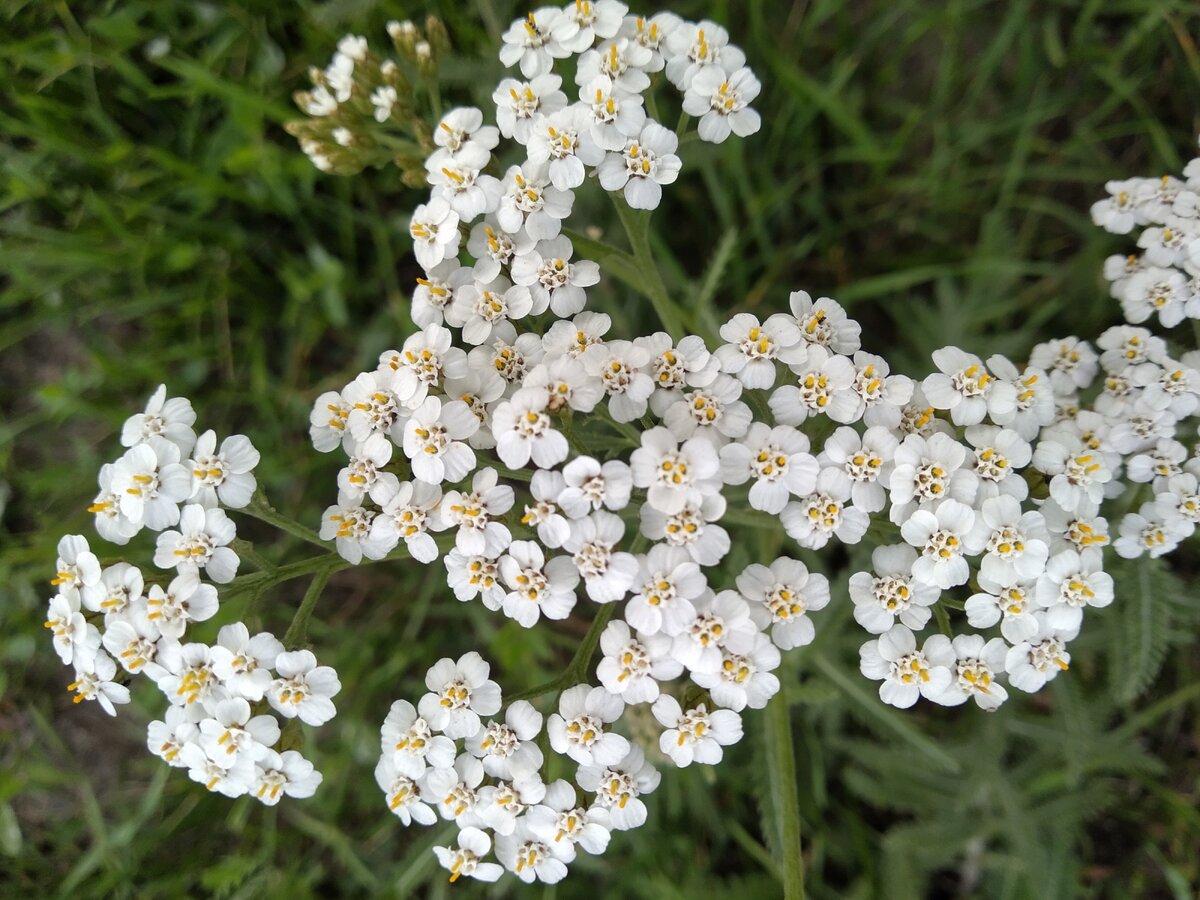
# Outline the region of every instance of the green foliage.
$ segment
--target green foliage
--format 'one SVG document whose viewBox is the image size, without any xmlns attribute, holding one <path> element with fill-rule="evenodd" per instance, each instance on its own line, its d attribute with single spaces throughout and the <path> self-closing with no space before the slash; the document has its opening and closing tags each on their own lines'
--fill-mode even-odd
<svg viewBox="0 0 1200 900">
<path fill-rule="evenodd" d="M 116 455 L 119 423 L 161 380 L 195 400 L 202 424 L 250 434 L 265 454 L 259 475 L 274 507 L 312 524 L 332 494 L 336 463 L 311 451 L 305 433 L 310 399 L 342 384 L 405 333 L 407 293 L 416 273 L 404 227 L 419 196 L 387 168 L 344 180 L 318 174 L 282 129 L 309 64 L 324 65 L 345 30 L 385 47 L 384 21 L 427 12 L 405 2 L 193 3 L 169 0 L 79 3 L 10 1 L 0 6 L 0 528 L 0 877 L 5 897 L 173 897 L 450 896 L 428 849 L 445 831 L 399 828 L 371 778 L 381 722 L 393 698 L 416 696 L 427 665 L 478 646 L 513 692 L 561 674 L 588 623 L 578 619 L 529 633 L 447 595 L 438 566 L 396 563 L 333 573 L 308 625 L 308 641 L 343 677 L 338 719 L 318 733 L 298 732 L 327 779 L 314 800 L 271 809 L 212 797 L 144 752 L 144 725 L 156 710 L 151 689 L 117 720 L 67 701 L 64 674 L 40 626 L 57 536 L 90 530 L 85 510 L 99 465 Z M 684 147 L 685 172 L 650 228 L 650 245 L 668 293 L 699 332 L 711 334 L 730 310 L 776 311 L 796 287 L 837 297 L 864 323 L 864 342 L 915 376 L 929 370 L 928 351 L 947 343 L 1021 357 L 1034 342 L 1057 333 L 1093 334 L 1117 317 L 1098 280 L 1102 258 L 1127 247 L 1090 226 L 1086 209 L 1106 179 L 1176 170 L 1192 151 L 1200 104 L 1199 13 L 1189 0 L 1017 2 L 688 2 L 671 8 L 727 24 L 763 81 L 763 130 L 748 142 Z M 1200 882 L 1200 701 L 1194 549 L 1165 562 L 1116 565 L 1117 600 L 1087 617 L 1070 669 L 1034 699 L 1018 695 L 998 711 L 884 708 L 856 669 L 862 635 L 851 620 L 843 576 L 864 562 L 861 552 L 805 557 L 834 580 L 834 603 L 816 618 L 818 641 L 786 662 L 807 889 L 811 897 L 1190 897 Z M 551 897 L 781 897 L 778 784 L 763 760 L 764 713 L 749 713 L 748 735 L 717 772 L 666 771 L 645 830 L 616 837 L 607 857 L 582 858 Z M 443 93 L 485 107 L 499 73 L 494 36 L 519 9 L 485 0 L 475 5 L 437 3 L 456 45 Z M 225 612 L 282 634 L 306 592 L 299 578 L 231 599 Z M 593 295 L 626 335 L 655 322 L 654 311 L 613 277 Z M 303 558 L 302 540 L 239 517 L 240 534 L 277 565 Z M 621 231 L 608 201 L 583 192 L 572 225 Z M 495 887 L 454 884 L 455 896 L 528 895 L 511 881 Z"/>
</svg>

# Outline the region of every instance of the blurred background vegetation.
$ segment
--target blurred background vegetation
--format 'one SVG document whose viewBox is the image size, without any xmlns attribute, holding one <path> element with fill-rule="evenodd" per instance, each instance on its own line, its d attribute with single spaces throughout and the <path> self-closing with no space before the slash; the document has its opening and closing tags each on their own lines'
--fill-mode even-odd
<svg viewBox="0 0 1200 900">
<path fill-rule="evenodd" d="M 195 401 L 202 427 L 248 433 L 264 453 L 259 474 L 275 506 L 313 524 L 335 492 L 336 461 L 311 451 L 305 429 L 312 397 L 344 383 L 407 333 L 406 298 L 415 273 L 405 226 L 418 197 L 391 169 L 342 180 L 317 173 L 282 129 L 309 64 L 325 65 L 342 33 L 363 33 L 383 51 L 387 19 L 442 14 L 460 54 L 443 67 L 447 95 L 485 107 L 499 73 L 495 35 L 520 9 L 510 3 L 269 2 L 2 0 L 0 13 L 0 889 L 3 897 L 346 896 L 443 897 L 448 889 L 428 849 L 445 831 L 400 828 L 372 780 L 379 724 L 394 697 L 416 697 L 427 665 L 478 646 L 511 691 L 558 673 L 586 620 L 526 632 L 448 595 L 438 565 L 394 563 L 334 576 L 309 633 L 317 654 L 342 674 L 339 716 L 305 747 L 327 778 L 315 799 L 271 809 L 212 796 L 144 751 L 144 726 L 161 705 L 142 691 L 117 720 L 68 701 L 66 677 L 41 626 L 57 536 L 91 531 L 86 510 L 99 464 L 118 455 L 117 428 L 160 382 Z M 1193 153 L 1200 120 L 1200 14 L 1193 0 L 872 0 L 672 3 L 675 12 L 726 24 L 763 82 L 763 130 L 749 141 L 686 147 L 684 177 L 657 214 L 658 258 L 675 297 L 712 315 L 781 309 L 795 287 L 838 297 L 864 322 L 864 344 L 915 376 L 928 371 L 928 351 L 946 343 L 1022 358 L 1034 342 L 1063 332 L 1090 336 L 1119 317 L 1099 279 L 1102 258 L 1132 245 L 1092 228 L 1086 210 L 1108 178 L 1176 172 Z M 858 631 L 841 581 L 861 555 L 825 554 L 838 601 L 816 617 L 818 641 L 787 661 L 809 887 L 812 897 L 1193 897 L 1200 881 L 1200 598 L 1188 585 L 1199 569 L 1194 549 L 1166 564 L 1118 570 L 1118 602 L 1088 618 L 1070 671 L 1037 697 L 1017 696 L 995 714 L 925 708 L 905 715 L 882 706 L 857 670 Z M 605 858 L 583 858 L 559 888 L 455 885 L 469 896 L 777 897 L 773 811 L 764 808 L 760 714 L 747 714 L 748 738 L 718 771 L 667 771 L 644 830 L 617 836 Z M 592 297 L 630 335 L 650 324 L 644 305 L 607 281 Z M 290 583 L 263 600 L 254 617 L 262 628 L 285 629 L 304 586 Z M 286 539 L 259 548 L 279 562 L 304 552 Z M 579 221 L 608 222 L 594 198 L 578 203 Z M 278 540 L 240 516 L 243 537 Z"/>
</svg>

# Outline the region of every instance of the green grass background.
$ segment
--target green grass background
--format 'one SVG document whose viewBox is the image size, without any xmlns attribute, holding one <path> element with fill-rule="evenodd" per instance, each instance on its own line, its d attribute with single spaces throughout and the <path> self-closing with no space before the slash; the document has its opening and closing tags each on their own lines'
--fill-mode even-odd
<svg viewBox="0 0 1200 900">
<path fill-rule="evenodd" d="M 521 10 L 504 3 L 254 2 L 5 0 L 0 5 L 0 895 L 6 897 L 442 897 L 450 892 L 428 849 L 445 831 L 400 828 L 372 781 L 379 724 L 393 698 L 418 696 L 425 667 L 478 646 L 512 691 L 558 673 L 587 621 L 525 631 L 447 594 L 439 566 L 396 563 L 335 575 L 309 632 L 319 657 L 340 669 L 339 716 L 305 746 L 327 778 L 316 798 L 271 809 L 212 796 L 144 751 L 144 726 L 161 705 L 143 689 L 117 720 L 70 704 L 65 677 L 41 624 L 58 535 L 90 530 L 86 512 L 99 464 L 118 455 L 118 425 L 161 382 L 194 400 L 203 427 L 248 433 L 264 454 L 259 476 L 276 506 L 311 524 L 334 495 L 335 461 L 310 450 L 306 414 L 316 392 L 339 387 L 407 333 L 406 296 L 415 274 L 405 224 L 419 198 L 391 169 L 342 180 L 317 173 L 282 129 L 309 64 L 325 65 L 341 33 L 363 33 L 384 50 L 386 20 L 442 12 L 461 55 L 445 65 L 445 93 L 485 107 L 499 72 L 494 34 Z M 770 2 L 673 3 L 676 12 L 725 23 L 763 82 L 763 130 L 749 141 L 686 147 L 684 176 L 656 215 L 659 262 L 675 299 L 712 321 L 735 309 L 774 312 L 796 287 L 837 297 L 864 323 L 864 344 L 914 376 L 928 371 L 928 351 L 947 343 L 1022 358 L 1035 341 L 1064 332 L 1092 336 L 1119 316 L 1098 275 L 1103 257 L 1131 246 L 1090 226 L 1086 209 L 1109 178 L 1177 172 L 1194 151 L 1200 111 L 1200 14 L 1191 0 Z M 818 641 L 787 660 L 809 894 L 814 897 L 1193 897 L 1200 879 L 1200 667 L 1194 550 L 1165 565 L 1118 568 L 1118 602 L 1088 618 L 1070 672 L 1036 697 L 1017 696 L 992 717 L 969 709 L 900 713 L 882 706 L 857 671 L 858 631 L 842 585 L 817 621 Z M 776 823 L 762 757 L 762 713 L 749 712 L 746 739 L 717 771 L 666 771 L 645 829 L 617 836 L 605 858 L 584 858 L 558 888 L 454 885 L 457 895 L 662 898 L 779 896 Z M 644 303 L 608 280 L 592 296 L 628 336 L 652 323 Z M 264 598 L 251 623 L 282 632 L 304 588 L 291 582 Z M 304 548 L 242 517 L 241 533 L 277 562 L 300 558 Z M 616 227 L 596 195 L 580 198 L 576 221 Z M 823 557 L 835 581 L 864 555 Z M 740 543 L 730 565 L 745 565 L 757 551 Z"/>
</svg>

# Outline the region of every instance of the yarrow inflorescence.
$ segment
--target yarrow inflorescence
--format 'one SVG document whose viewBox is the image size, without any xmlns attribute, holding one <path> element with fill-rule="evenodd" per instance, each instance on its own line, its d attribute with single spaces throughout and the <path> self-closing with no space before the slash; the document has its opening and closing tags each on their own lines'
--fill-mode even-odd
<svg viewBox="0 0 1200 900">
<path fill-rule="evenodd" d="M 854 621 L 870 636 L 860 647 L 860 668 L 886 704 L 999 707 L 1013 690 L 1035 693 L 1066 668 L 1086 609 L 1115 601 L 1103 551 L 1110 542 L 1121 557 L 1164 555 L 1193 533 L 1200 516 L 1200 458 L 1179 439 L 1200 408 L 1197 350 L 1172 358 L 1172 344 L 1143 325 L 1154 317 L 1167 329 L 1200 314 L 1200 158 L 1176 178 L 1113 181 L 1092 217 L 1115 234 L 1141 227 L 1140 255 L 1108 259 L 1104 271 L 1128 321 L 1090 342 L 1073 336 L 1037 345 L 1024 364 L 947 345 L 933 354 L 933 373 L 914 381 L 862 346 L 862 329 L 834 299 L 793 291 L 786 311 L 735 314 L 707 341 L 662 318 L 666 332 L 614 335 L 609 315 L 586 308 L 602 266 L 575 253 L 575 194 L 592 178 L 611 196 L 623 221 L 648 214 L 685 169 L 687 138 L 716 142 L 757 132 L 759 83 L 722 27 L 669 14 L 639 17 L 615 0 L 535 9 L 504 32 L 500 61 L 515 70 L 492 93 L 495 109 L 453 108 L 431 126 L 415 121 L 406 66 L 428 70 L 442 32 L 423 41 L 410 22 L 388 26 L 402 62 L 380 61 L 353 35 L 298 101 L 313 121 L 296 132 L 318 168 L 345 173 L 387 158 L 378 127 L 405 123 L 425 160 L 394 157 L 409 173 L 422 170 L 431 195 L 412 214 L 409 232 L 422 273 L 412 293 L 414 332 L 343 388 L 317 397 L 309 424 L 314 448 L 347 457 L 319 532 L 349 564 L 401 556 L 443 564 L 451 592 L 529 628 L 587 610 L 593 626 L 564 677 L 505 703 L 488 663 L 474 650 L 432 665 L 423 697 L 396 700 L 383 725 L 376 779 L 390 809 L 405 825 L 454 820 L 460 832 L 435 854 L 451 876 L 496 880 L 506 868 L 524 881 L 558 882 L 579 852 L 604 853 L 612 833 L 641 826 L 662 766 L 714 765 L 742 736 L 744 711 L 763 708 L 779 690 L 782 655 L 814 641 L 814 616 L 832 602 L 830 579 L 804 562 L 832 547 L 871 542 L 870 569 L 848 575 Z M 191 404 L 160 392 L 124 429 L 125 457 L 102 470 L 94 511 L 101 536 L 123 544 L 144 526 L 160 531 L 154 565 L 171 571 L 167 585 L 146 587 L 141 572 L 125 562 L 102 568 L 82 537 L 64 537 L 47 625 L 80 695 L 109 709 L 129 699 L 116 665 L 156 681 L 173 704 L 150 732 L 150 749 L 223 794 L 253 793 L 265 802 L 312 793 L 321 777 L 294 751 L 276 752 L 279 724 L 265 709 L 318 726 L 333 716 L 338 679 L 309 652 L 229 624 L 213 646 L 178 643 L 191 623 L 216 615 L 219 587 L 237 574 L 233 523 L 223 512 L 251 502 L 257 456 L 245 438 L 195 437 Z M 784 532 L 797 548 L 730 572 L 731 524 Z M 680 134 L 651 119 L 654 91 L 669 84 L 698 130 Z M 649 758 L 623 713 L 642 704 L 659 733 Z M 1107 514 L 1139 504 L 1110 535 Z M 571 761 L 574 779 L 551 778 Z"/>
</svg>

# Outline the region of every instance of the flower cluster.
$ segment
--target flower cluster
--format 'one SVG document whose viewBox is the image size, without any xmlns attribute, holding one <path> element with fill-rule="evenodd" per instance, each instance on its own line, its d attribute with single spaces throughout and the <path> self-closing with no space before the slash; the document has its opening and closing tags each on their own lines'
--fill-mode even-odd
<svg viewBox="0 0 1200 900">
<path fill-rule="evenodd" d="M 331 698 L 341 689 L 336 674 L 306 650 L 290 652 L 270 633 L 253 634 L 240 622 L 221 627 L 214 644 L 186 640 L 190 626 L 213 619 L 219 608 L 218 587 L 234 580 L 240 560 L 232 546 L 237 530 L 224 509 L 242 509 L 252 501 L 259 454 L 244 435 L 231 435 L 218 444 L 214 432 L 194 433 L 196 415 L 188 399 L 167 397 L 161 385 L 141 413 L 129 417 L 121 432 L 125 454 L 99 471 L 100 492 L 89 509 L 101 538 L 123 546 L 143 529 L 158 532 L 152 565 L 163 573 L 152 584 L 142 570 L 125 560 L 103 566 L 84 535 L 67 535 L 59 542 L 54 596 L 50 601 L 45 625 L 64 664 L 74 667 L 74 702 L 95 701 L 109 714 L 130 700 L 129 682 L 139 674 L 155 684 L 169 703 L 163 719 L 149 723 L 148 750 L 212 790 L 233 798 L 248 793 L 271 806 L 284 796 L 311 797 L 322 779 L 311 763 L 294 750 L 280 750 L 281 727 L 267 707 L 282 717 L 320 726 L 335 714 Z"/>
<path fill-rule="evenodd" d="M 1175 329 L 1187 319 L 1200 319 L 1200 157 L 1189 161 L 1180 178 L 1169 175 L 1108 182 L 1108 197 L 1092 205 L 1092 220 L 1111 233 L 1128 234 L 1141 227 L 1137 244 L 1142 253 L 1107 258 L 1103 271 L 1112 295 L 1120 304 L 1128 325 L 1111 328 L 1097 340 L 1097 351 L 1084 347 L 1080 350 L 1088 373 L 1103 369 L 1103 379 L 1091 413 L 1078 415 L 1092 447 L 1102 452 L 1114 474 L 1123 466 L 1126 480 L 1137 487 L 1131 502 L 1141 506 L 1122 517 L 1114 549 L 1123 557 L 1163 556 L 1192 534 L 1200 517 L 1200 458 L 1184 441 L 1195 429 L 1195 417 L 1200 408 L 1200 350 L 1174 354 L 1170 339 L 1153 334 L 1144 324 L 1156 319 L 1164 329 Z"/>
<path fill-rule="evenodd" d="M 697 335 L 613 338 L 609 316 L 585 309 L 599 266 L 576 257 L 562 227 L 589 167 L 632 208 L 653 209 L 681 169 L 678 136 L 645 118 L 641 94 L 663 70 L 708 141 L 754 132 L 759 120 L 746 106 L 759 87 L 722 28 L 671 16 L 635 17 L 614 0 L 537 9 L 506 32 L 500 58 L 522 72 L 497 88 L 495 128 L 475 109 L 455 109 L 440 121 L 426 166 L 432 193 L 409 227 L 422 269 L 411 310 L 419 330 L 344 389 L 318 397 L 310 425 L 314 445 L 350 458 L 322 527 L 347 559 L 381 558 L 401 543 L 422 563 L 442 556 L 451 590 L 525 626 L 570 616 L 582 596 L 601 607 L 597 683 L 572 685 L 547 723 L 549 745 L 580 765 L 574 784 L 543 781 L 539 711 L 521 699 L 498 722 L 499 692 L 474 654 L 434 666 L 421 704 L 398 701 L 385 728 L 378 780 L 400 818 L 429 825 L 436 809 L 463 828 L 458 847 L 438 851 L 453 876 L 498 877 L 500 868 L 481 861 L 495 836 L 499 860 L 523 879 L 561 879 L 575 846 L 561 847 L 563 815 L 607 833 L 641 823 L 637 794 L 655 783 L 640 748 L 614 729 L 626 708 L 647 703 L 660 725 L 659 755 L 678 766 L 717 762 L 742 733 L 740 711 L 763 707 L 778 690 L 781 654 L 814 640 L 812 617 L 831 600 L 828 580 L 791 555 L 768 558 L 730 576 L 720 566 L 731 546 L 726 517 L 771 533 L 779 522 L 800 553 L 872 538 L 871 568 L 848 578 L 855 621 L 872 636 L 860 649 L 860 666 L 886 703 L 1000 706 L 1011 688 L 1034 693 L 1067 667 L 1084 610 L 1113 602 L 1113 582 L 1102 563 L 1109 530 L 1100 505 L 1124 495 L 1128 482 L 1153 482 L 1155 501 L 1123 522 L 1117 552 L 1166 552 L 1193 529 L 1200 497 L 1173 428 L 1200 405 L 1199 376 L 1144 327 L 1111 328 L 1093 348 L 1075 337 L 1036 346 L 1026 364 L 946 346 L 932 355 L 936 371 L 916 382 L 861 347 L 861 328 L 834 299 L 794 292 L 787 312 L 730 317 L 714 347 Z M 486 172 L 502 136 L 524 145 L 528 158 L 498 178 Z M 554 63 L 576 53 L 579 101 L 569 104 Z M 1082 405 L 1102 365 L 1108 378 L 1092 409 Z M 1194 211 L 1194 195 L 1178 190 L 1166 207 Z M 1188 266 L 1188 241 L 1171 261 Z"/>
</svg>

